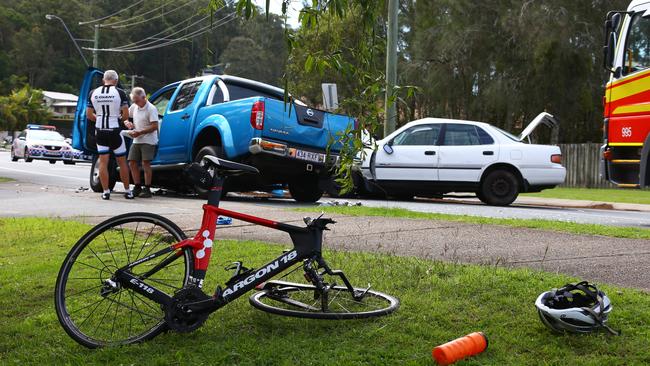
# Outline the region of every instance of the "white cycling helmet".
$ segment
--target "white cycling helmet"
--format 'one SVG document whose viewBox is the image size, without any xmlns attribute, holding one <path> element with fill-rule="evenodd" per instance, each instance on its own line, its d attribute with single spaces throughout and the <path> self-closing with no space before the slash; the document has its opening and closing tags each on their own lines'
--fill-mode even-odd
<svg viewBox="0 0 650 366">
<path fill-rule="evenodd" d="M 537 299 L 535 304 L 541 321 L 549 328 L 557 332 L 586 333 L 596 331 L 602 328 L 613 334 L 619 334 L 606 325 L 612 306 L 609 298 L 595 286 L 585 281 L 575 284 L 568 284 L 561 288 L 542 293 Z"/>
</svg>

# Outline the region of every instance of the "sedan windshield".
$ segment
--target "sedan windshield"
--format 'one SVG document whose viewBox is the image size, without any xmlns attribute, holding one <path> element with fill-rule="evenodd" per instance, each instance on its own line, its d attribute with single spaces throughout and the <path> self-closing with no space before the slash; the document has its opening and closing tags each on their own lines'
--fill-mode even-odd
<svg viewBox="0 0 650 366">
<path fill-rule="evenodd" d="M 33 131 L 29 131 L 29 135 L 28 135 L 30 139 L 38 140 L 57 141 L 64 141 L 65 138 L 60 134 L 57 132 L 53 131 L 35 130 L 31 130 Z"/>
</svg>

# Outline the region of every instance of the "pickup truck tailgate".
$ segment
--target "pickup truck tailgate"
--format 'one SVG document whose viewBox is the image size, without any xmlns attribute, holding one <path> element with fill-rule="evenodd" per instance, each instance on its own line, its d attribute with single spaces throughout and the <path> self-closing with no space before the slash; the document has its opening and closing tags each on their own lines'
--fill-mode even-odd
<svg viewBox="0 0 650 366">
<path fill-rule="evenodd" d="M 281 141 L 317 150 L 324 151 L 330 142 L 338 140 L 340 134 L 345 132 L 346 128 L 353 127 L 354 119 L 348 116 L 334 114 L 300 105 L 294 103 L 290 108 L 280 101 L 266 99 L 266 110 L 267 116 L 273 114 L 275 118 L 265 118 L 262 136 L 267 138 Z M 341 144 L 337 142 L 331 146 L 331 150 L 338 152 L 341 148 Z M 283 113 L 283 118 L 277 118 L 279 113 Z"/>
</svg>

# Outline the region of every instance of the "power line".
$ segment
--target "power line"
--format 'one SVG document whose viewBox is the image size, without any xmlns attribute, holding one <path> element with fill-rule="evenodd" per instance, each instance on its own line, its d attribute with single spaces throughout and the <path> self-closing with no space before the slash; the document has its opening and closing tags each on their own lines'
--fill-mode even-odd
<svg viewBox="0 0 650 366">
<path fill-rule="evenodd" d="M 168 41 L 168 42 L 155 45 L 151 46 L 132 49 L 127 49 L 111 50 L 117 52 L 139 52 L 144 51 L 151 50 L 164 47 L 185 41 L 199 36 L 226 24 L 236 19 L 236 13 L 233 13 L 223 19 L 222 18 L 223 22 L 215 25 L 211 24 L 199 29 L 180 38 Z"/>
<path fill-rule="evenodd" d="M 162 35 L 167 32 L 172 30 L 177 27 L 183 24 L 189 23 L 194 17 L 194 14 L 193 16 L 174 25 L 160 32 L 142 39 L 136 42 L 133 42 L 126 45 L 115 47 L 113 48 L 128 48 L 137 45 L 139 45 L 150 40 Z M 186 29 L 194 25 L 198 24 L 201 20 L 200 20 L 185 28 L 181 29 L 183 30 Z"/>
<path fill-rule="evenodd" d="M 144 19 L 137 22 L 129 23 L 120 25 L 112 26 L 110 27 L 114 29 L 122 28 L 126 28 L 130 27 L 151 21 L 152 20 L 160 18 L 165 16 L 185 7 L 186 6 L 191 4 L 197 1 L 198 0 L 190 0 L 190 1 L 180 6 L 174 8 L 166 12 L 159 14 L 155 16 Z"/>
<path fill-rule="evenodd" d="M 130 43 L 130 44 L 120 46 L 112 47 L 112 49 L 130 49 L 144 47 L 155 44 L 159 41 L 158 36 L 162 35 L 168 31 L 182 24 L 191 20 L 195 16 L 193 16 L 184 21 L 183 21 L 163 31 L 147 37 L 139 41 Z M 211 17 L 208 15 L 170 34 L 166 34 L 162 37 L 168 38 L 187 30 L 204 21 Z M 223 7 L 216 10 L 215 14 L 220 11 Z M 224 18 L 220 19 L 219 21 L 226 19 Z"/>
<path fill-rule="evenodd" d="M 233 12 L 228 15 L 220 20 L 222 22 L 215 25 L 211 24 L 199 29 L 192 32 L 186 35 L 181 38 L 170 40 L 170 41 L 147 47 L 133 48 L 123 49 L 117 48 L 97 49 L 97 51 L 108 52 L 139 52 L 144 51 L 151 50 L 164 47 L 184 41 L 190 38 L 194 38 L 226 24 L 236 19 L 237 19 L 236 12 Z M 90 47 L 85 49 L 91 49 Z"/>
<path fill-rule="evenodd" d="M 77 23 L 80 25 L 92 24 L 93 23 L 99 22 L 117 15 L 134 7 L 144 2 L 144 0 L 139 0 L 131 5 L 116 12 L 103 17 L 88 21 Z"/>
<path fill-rule="evenodd" d="M 155 39 L 157 35 L 152 36 L 146 37 L 148 38 L 135 43 L 137 44 L 133 46 L 126 45 L 124 46 L 112 47 L 118 49 L 123 49 L 136 48 L 148 46 L 157 43 L 158 41 L 152 39 Z M 191 24 L 172 33 L 165 35 L 165 37 L 169 37 L 174 36 L 195 26 L 207 20 L 211 16 L 206 16 Z M 142 41 L 146 41 L 143 44 Z M 146 40 L 149 39 L 149 41 Z"/>
<path fill-rule="evenodd" d="M 130 22 L 134 19 L 142 17 L 155 12 L 159 10 L 172 3 L 174 2 L 172 1 L 169 1 L 165 2 L 161 5 L 155 8 L 140 14 L 133 16 L 129 18 L 117 21 L 112 23 L 104 24 L 100 25 L 103 27 L 112 27 L 112 26 Z"/>
</svg>

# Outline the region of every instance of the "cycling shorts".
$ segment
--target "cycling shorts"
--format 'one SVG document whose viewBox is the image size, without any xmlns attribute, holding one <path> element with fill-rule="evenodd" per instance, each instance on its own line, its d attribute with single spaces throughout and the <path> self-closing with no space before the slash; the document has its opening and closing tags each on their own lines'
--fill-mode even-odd
<svg viewBox="0 0 650 366">
<path fill-rule="evenodd" d="M 116 157 L 125 156 L 127 153 L 124 137 L 120 134 L 121 130 L 119 129 L 96 129 L 96 138 L 97 150 L 99 155 L 108 154 L 112 152 Z"/>
</svg>

